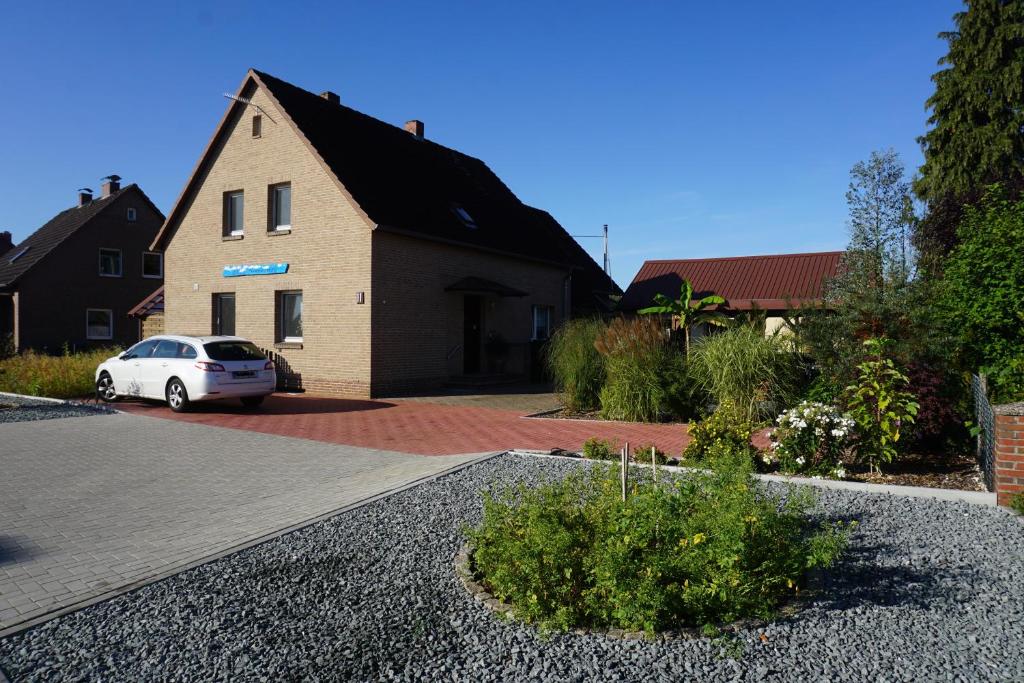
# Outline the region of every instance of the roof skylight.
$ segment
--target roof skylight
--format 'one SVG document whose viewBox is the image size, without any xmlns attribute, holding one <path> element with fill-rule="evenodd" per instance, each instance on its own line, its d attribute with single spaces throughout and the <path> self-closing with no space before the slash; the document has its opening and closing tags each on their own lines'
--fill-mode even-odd
<svg viewBox="0 0 1024 683">
<path fill-rule="evenodd" d="M 27 246 L 22 248 L 9 259 L 9 263 L 13 263 L 12 264 L 30 250 L 31 246 Z"/>
<path fill-rule="evenodd" d="M 473 218 L 464 207 L 457 205 L 453 206 L 453 210 L 458 217 L 467 227 L 474 228 L 478 227 L 477 224 Z"/>
</svg>

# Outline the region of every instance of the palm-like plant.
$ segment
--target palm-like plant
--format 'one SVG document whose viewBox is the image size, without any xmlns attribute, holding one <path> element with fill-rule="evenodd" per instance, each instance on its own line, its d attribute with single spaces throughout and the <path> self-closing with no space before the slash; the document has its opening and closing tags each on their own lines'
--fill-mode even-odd
<svg viewBox="0 0 1024 683">
<path fill-rule="evenodd" d="M 684 333 L 684 352 L 688 359 L 690 349 L 690 330 L 692 326 L 703 323 L 719 327 L 727 327 L 729 319 L 722 312 L 706 310 L 709 306 L 726 304 L 725 298 L 717 295 L 709 295 L 695 301 L 693 297 L 694 288 L 688 279 L 684 279 L 681 288 L 680 297 L 674 301 L 659 292 L 654 298 L 654 305 L 638 310 L 638 314 L 671 314 L 672 327 L 673 331 L 682 329 Z"/>
</svg>

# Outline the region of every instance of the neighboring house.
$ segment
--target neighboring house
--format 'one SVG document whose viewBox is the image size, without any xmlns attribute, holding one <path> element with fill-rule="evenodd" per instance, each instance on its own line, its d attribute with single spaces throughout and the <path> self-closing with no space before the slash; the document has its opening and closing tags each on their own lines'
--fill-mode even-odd
<svg viewBox="0 0 1024 683">
<path fill-rule="evenodd" d="M 140 339 L 162 334 L 165 330 L 164 319 L 164 287 L 163 284 L 128 312 L 128 317 L 137 320 Z"/>
<path fill-rule="evenodd" d="M 620 290 L 549 214 L 523 204 L 482 161 L 427 140 L 419 120 L 395 127 L 342 105 L 336 93 L 317 95 L 253 69 L 245 78 L 152 247 L 167 254 L 165 328 L 179 334 L 237 333 L 272 351 L 288 383 L 317 391 L 369 397 L 428 388 L 465 375 L 527 374 L 537 345 L 568 315 L 607 312 Z"/>
<path fill-rule="evenodd" d="M 93 198 L 91 190 L 79 190 L 78 206 L 64 210 L 0 258 L 0 338 L 13 337 L 15 348 L 59 352 L 66 344 L 71 350 L 99 346 L 126 346 L 138 341 L 138 324 L 127 317 L 128 311 L 163 281 L 162 256 L 149 248 L 165 217 L 135 183 L 121 189 L 119 176 L 110 176 L 103 181 L 101 196 Z"/>
<path fill-rule="evenodd" d="M 755 311 L 765 316 L 765 334 L 771 334 L 784 325 L 783 316 L 791 309 L 820 305 L 824 298 L 825 283 L 838 273 L 842 251 L 775 255 L 646 261 L 624 293 L 619 305 L 620 311 L 631 312 L 652 305 L 655 295 L 659 293 L 677 300 L 684 278 L 694 286 L 694 300 L 713 294 L 724 297 L 728 303 L 720 307 L 726 314 Z M 697 329 L 697 337 L 705 330 Z"/>
</svg>

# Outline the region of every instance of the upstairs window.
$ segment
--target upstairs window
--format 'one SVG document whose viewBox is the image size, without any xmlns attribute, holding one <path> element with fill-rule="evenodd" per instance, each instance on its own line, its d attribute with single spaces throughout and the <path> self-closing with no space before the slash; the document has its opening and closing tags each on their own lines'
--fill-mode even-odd
<svg viewBox="0 0 1024 683">
<path fill-rule="evenodd" d="M 99 275 L 103 277 L 122 277 L 123 273 L 121 249 L 113 249 L 101 248 L 99 251 Z"/>
<path fill-rule="evenodd" d="M 143 252 L 142 259 L 142 274 L 144 278 L 159 279 L 163 278 L 163 262 L 161 253 L 153 252 Z"/>
<path fill-rule="evenodd" d="M 260 138 L 262 131 L 262 115 L 254 115 L 252 118 L 252 138 Z"/>
<path fill-rule="evenodd" d="M 271 219 L 269 229 L 272 231 L 291 230 L 291 188 L 290 183 L 285 183 L 271 186 L 269 194 L 270 214 Z"/>
<path fill-rule="evenodd" d="M 478 227 L 476 222 L 466 209 L 459 205 L 455 205 L 451 208 L 456 215 L 465 226 L 474 229 Z"/>
<path fill-rule="evenodd" d="M 244 234 L 244 195 L 243 190 L 224 192 L 224 226 L 223 231 L 225 236 L 240 236 Z"/>
<path fill-rule="evenodd" d="M 126 218 L 128 222 L 136 222 L 137 218 L 137 211 L 135 207 L 129 207 L 126 211 Z"/>
</svg>

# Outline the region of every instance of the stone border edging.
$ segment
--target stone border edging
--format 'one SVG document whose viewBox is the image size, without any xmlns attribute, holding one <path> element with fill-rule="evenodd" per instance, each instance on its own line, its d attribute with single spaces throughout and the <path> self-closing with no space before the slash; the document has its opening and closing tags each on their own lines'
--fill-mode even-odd
<svg viewBox="0 0 1024 683">
<path fill-rule="evenodd" d="M 462 584 L 474 599 L 498 617 L 517 621 L 525 626 L 530 624 L 517 620 L 514 606 L 500 600 L 488 591 L 478 580 L 472 565 L 473 550 L 467 543 L 461 547 L 454 560 L 455 572 Z M 653 636 L 643 631 L 630 631 L 614 628 L 610 629 L 600 628 L 576 627 L 569 630 L 574 634 L 602 636 L 612 640 L 657 642 L 658 641 L 691 640 L 707 638 L 698 627 L 681 627 L 655 633 Z M 795 616 L 810 598 L 819 593 L 820 573 L 815 572 L 810 575 L 807 588 L 786 600 L 778 609 L 776 620 Z M 767 627 L 771 622 L 754 618 L 746 618 L 718 626 L 719 631 L 735 633 L 741 630 Z"/>
<path fill-rule="evenodd" d="M 166 569 L 148 577 L 126 584 L 113 587 L 100 595 L 92 596 L 13 625 L 0 630 L 0 640 L 55 619 L 105 601 L 130 593 L 178 574 L 275 539 L 325 520 L 371 504 L 379 500 L 500 456 L 505 455 L 508 451 L 495 451 L 453 466 L 442 471 L 426 475 L 369 497 L 259 536 L 241 541 L 224 549 Z"/>
<path fill-rule="evenodd" d="M 21 399 L 33 400 L 61 404 L 66 404 L 71 402 L 70 400 L 53 398 L 52 397 L 36 396 L 25 395 L 9 392 L 0 392 L 0 397 L 4 396 Z"/>
<path fill-rule="evenodd" d="M 963 502 L 968 504 L 986 506 L 996 506 L 996 494 L 991 492 L 975 491 L 965 491 L 957 489 L 945 489 L 899 485 L 878 484 L 825 479 L 815 479 L 804 477 L 772 474 L 754 473 L 755 477 L 765 481 L 865 493 L 884 494 L 909 497 L 938 499 L 948 502 Z M 578 461 L 590 461 L 580 456 L 571 456 L 555 455 L 549 452 L 518 449 L 508 452 L 536 457 L 555 458 Z M 684 472 L 691 471 L 695 468 L 665 465 L 658 465 L 659 469 L 664 469 L 671 472 Z M 649 463 L 631 462 L 631 466 L 650 467 Z M 592 461 L 596 462 L 614 462 L 612 461 Z"/>
</svg>

